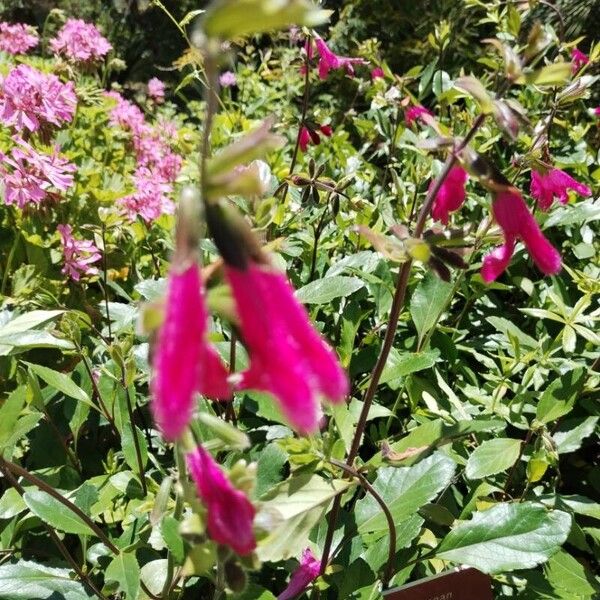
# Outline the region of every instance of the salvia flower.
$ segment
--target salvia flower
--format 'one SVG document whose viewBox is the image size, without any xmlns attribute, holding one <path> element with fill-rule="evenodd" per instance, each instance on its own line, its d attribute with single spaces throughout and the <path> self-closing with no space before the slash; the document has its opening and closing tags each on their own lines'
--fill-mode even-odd
<svg viewBox="0 0 600 600">
<path fill-rule="evenodd" d="M 95 26 L 80 19 L 68 19 L 55 38 L 50 41 L 50 48 L 57 54 L 63 55 L 69 60 L 76 63 L 91 64 L 100 61 L 112 48 L 111 44 L 101 34 Z"/>
<path fill-rule="evenodd" d="M 191 419 L 195 405 L 195 394 L 199 393 L 214 398 L 227 398 L 231 395 L 227 379 L 228 374 L 215 349 L 208 343 L 208 316 L 198 264 L 194 261 L 183 269 L 174 266 L 169 273 L 165 315 L 153 361 L 152 406 L 154 418 L 166 439 L 173 442 L 182 434 Z"/>
<path fill-rule="evenodd" d="M 33 28 L 25 24 L 16 23 L 15 24 L 0 22 L 0 50 L 9 53 L 13 55 L 24 54 L 39 44 L 39 37 Z"/>
<path fill-rule="evenodd" d="M 164 82 L 154 76 L 153 78 L 149 80 L 147 85 L 148 89 L 148 96 L 157 103 L 161 103 L 164 102 L 165 94 L 165 86 Z"/>
<path fill-rule="evenodd" d="M 94 275 L 98 273 L 98 268 L 90 266 L 101 259 L 101 255 L 99 250 L 92 241 L 75 239 L 72 234 L 72 229 L 70 225 L 61 224 L 56 227 L 61 236 L 62 240 L 64 263 L 62 273 L 74 280 L 79 282 L 81 275 Z"/>
<path fill-rule="evenodd" d="M 587 55 L 577 48 L 573 48 L 571 52 L 572 66 L 572 73 L 575 74 L 581 70 L 585 65 L 589 63 L 589 58 Z"/>
<path fill-rule="evenodd" d="M 317 51 L 320 57 L 318 66 L 319 76 L 322 80 L 327 79 L 329 71 L 344 68 L 350 77 L 354 77 L 354 65 L 361 65 L 366 64 L 366 60 L 359 58 L 354 58 L 339 56 L 332 52 L 322 38 L 317 37 L 315 41 Z"/>
<path fill-rule="evenodd" d="M 319 575 L 321 566 L 321 561 L 315 557 L 311 550 L 308 548 L 303 551 L 299 566 L 294 572 L 291 577 L 288 585 L 284 591 L 278 595 L 277 600 L 292 600 L 304 591 L 308 586 Z"/>
<path fill-rule="evenodd" d="M 449 218 L 449 213 L 458 210 L 464 202 L 466 195 L 465 186 L 468 176 L 466 171 L 461 166 L 454 166 L 450 171 L 447 177 L 444 181 L 436 196 L 432 210 L 432 215 L 434 219 L 438 220 L 447 226 Z M 432 180 L 430 188 L 435 184 Z"/>
<path fill-rule="evenodd" d="M 520 194 L 512 190 L 499 192 L 492 203 L 492 209 L 495 219 L 503 230 L 504 238 L 504 244 L 496 248 L 484 258 L 481 273 L 483 280 L 488 283 L 498 278 L 508 266 L 514 251 L 517 240 L 523 241 L 535 263 L 542 272 L 549 275 L 559 273 L 561 266 L 561 258 L 559 253 L 551 244 L 543 234 Z"/>
<path fill-rule="evenodd" d="M 231 71 L 224 71 L 219 77 L 219 83 L 221 87 L 225 88 L 232 87 L 237 85 L 237 79 L 235 74 Z"/>
<path fill-rule="evenodd" d="M 572 190 L 583 197 L 589 197 L 591 194 L 591 189 L 587 186 L 577 181 L 564 171 L 554 168 L 544 173 L 534 170 L 531 173 L 531 180 L 530 193 L 537 201 L 540 208 L 545 211 L 549 209 L 555 198 L 562 204 L 568 203 L 568 190 Z"/>
<path fill-rule="evenodd" d="M 315 126 L 307 123 L 305 123 L 300 130 L 299 135 L 299 147 L 304 154 L 310 144 L 319 145 L 321 141 L 319 132 L 327 137 L 331 137 L 333 133 L 332 127 L 328 124 Z"/>
<path fill-rule="evenodd" d="M 374 82 L 376 79 L 385 78 L 385 74 L 383 69 L 381 67 L 377 67 L 373 69 L 370 71 L 371 78 Z"/>
<path fill-rule="evenodd" d="M 423 117 L 427 116 L 432 117 L 434 116 L 432 112 L 426 108 L 420 105 L 415 105 L 407 109 L 405 113 L 405 122 L 409 127 L 417 120 L 424 121 Z"/>
<path fill-rule="evenodd" d="M 593 109 L 594 114 L 596 117 L 600 117 L 600 106 L 597 107 Z"/>
<path fill-rule="evenodd" d="M 334 352 L 313 327 L 305 309 L 294 296 L 294 291 L 284 275 L 268 266 L 249 261 L 243 268 L 226 265 L 226 275 L 231 287 L 240 323 L 241 336 L 250 354 L 250 368 L 239 376 L 238 389 L 254 389 L 270 393 L 277 399 L 286 417 L 297 431 L 304 434 L 317 432 L 320 415 L 320 397 L 333 402 L 342 402 L 349 389 L 347 376 L 341 367 Z"/>
<path fill-rule="evenodd" d="M 253 524 L 255 513 L 254 507 L 243 492 L 235 488 L 222 470 L 209 453 L 203 447 L 198 447 L 195 451 L 187 455 L 187 464 L 199 496 L 207 509 L 207 529 L 211 538 L 218 543 L 229 546 L 240 555 L 250 554 L 256 547 Z"/>
<path fill-rule="evenodd" d="M 33 132 L 48 124 L 59 126 L 73 119 L 77 103 L 77 99 L 72 81 L 64 84 L 54 75 L 43 73 L 28 65 L 22 64 L 12 69 L 4 80 L 0 81 L 0 121 L 20 131 L 26 129 Z"/>
</svg>

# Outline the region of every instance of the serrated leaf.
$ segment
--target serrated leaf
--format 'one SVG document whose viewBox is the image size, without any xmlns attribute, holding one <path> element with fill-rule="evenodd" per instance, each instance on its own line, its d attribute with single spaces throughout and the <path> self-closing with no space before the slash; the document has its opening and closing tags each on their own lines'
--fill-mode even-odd
<svg viewBox="0 0 600 600">
<path fill-rule="evenodd" d="M 446 536 L 436 551 L 436 557 L 475 567 L 486 573 L 495 573 L 533 567 L 545 561 L 560 548 L 567 538 L 571 527 L 571 515 L 561 511 L 548 511 L 543 506 L 530 502 L 514 504 L 502 503 L 482 512 L 475 513 L 471 520 L 459 524 Z"/>
<path fill-rule="evenodd" d="M 559 454 L 573 452 L 580 448 L 584 440 L 595 432 L 599 417 L 588 417 L 584 419 L 569 420 L 562 423 L 561 430 L 554 433 L 552 437 L 556 445 Z"/>
<path fill-rule="evenodd" d="M 518 458 L 521 446 L 521 440 L 509 438 L 498 438 L 485 441 L 473 451 L 467 462 L 465 474 L 470 479 L 479 479 L 502 472 L 512 466 Z"/>
<path fill-rule="evenodd" d="M 544 569 L 545 574 L 547 579 L 554 589 L 568 593 L 570 597 L 580 600 L 585 600 L 593 598 L 600 590 L 600 586 L 594 582 L 594 577 L 592 573 L 587 571 L 582 564 L 566 552 L 561 550 L 551 557 Z"/>
<path fill-rule="evenodd" d="M 125 593 L 128 599 L 137 599 L 140 586 L 140 568 L 137 560 L 133 552 L 122 552 L 114 558 L 108 566 L 106 570 L 105 577 L 107 581 L 113 581 L 117 582 L 119 586 L 119 590 Z"/>
<path fill-rule="evenodd" d="M 586 378 L 584 369 L 578 368 L 563 375 L 559 378 L 553 381 L 543 393 L 537 406 L 536 413 L 536 419 L 545 424 L 555 420 L 567 414 L 571 411 L 578 396 L 582 388 Z"/>
<path fill-rule="evenodd" d="M 346 297 L 360 289 L 365 285 L 363 281 L 357 277 L 352 276 L 334 275 L 336 276 L 327 277 L 314 281 L 297 290 L 296 296 L 299 301 L 305 304 L 326 304 L 338 298 Z"/>
</svg>

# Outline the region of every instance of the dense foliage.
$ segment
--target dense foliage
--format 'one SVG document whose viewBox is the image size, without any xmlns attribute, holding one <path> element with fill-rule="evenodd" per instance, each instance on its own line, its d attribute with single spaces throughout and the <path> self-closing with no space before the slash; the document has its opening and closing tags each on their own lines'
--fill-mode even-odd
<svg viewBox="0 0 600 600">
<path fill-rule="evenodd" d="M 492 575 L 495 598 L 594 599 L 600 592 L 600 471 L 598 437 L 600 375 L 598 205 L 600 113 L 595 96 L 600 48 L 591 38 L 572 39 L 570 22 L 549 3 L 458 0 L 434 22 L 416 25 L 422 14 L 378 23 L 389 7 L 369 12 L 366 2 L 323 2 L 333 16 L 306 0 L 218 0 L 208 3 L 115 2 L 110 8 L 82 3 L 30 7 L 11 1 L 0 26 L 1 275 L 0 350 L 0 598 L 245 598 L 380 598 L 384 590 L 465 564 Z M 160 47 L 139 49 L 150 27 L 160 27 Z M 396 54 L 390 35 L 397 27 L 408 41 Z M 10 24 L 8 18 L 38 20 L 39 28 Z"/>
</svg>

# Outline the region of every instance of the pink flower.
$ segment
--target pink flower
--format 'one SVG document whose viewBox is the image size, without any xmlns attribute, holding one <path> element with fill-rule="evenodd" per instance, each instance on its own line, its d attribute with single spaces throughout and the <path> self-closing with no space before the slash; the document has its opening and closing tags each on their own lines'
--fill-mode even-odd
<svg viewBox="0 0 600 600">
<path fill-rule="evenodd" d="M 573 48 L 571 52 L 572 66 L 572 73 L 575 74 L 585 65 L 589 63 L 589 57 L 584 53 L 577 48 Z"/>
<path fill-rule="evenodd" d="M 93 63 L 100 60 L 113 48 L 106 38 L 102 36 L 96 27 L 92 24 L 87 23 L 80 19 L 68 19 L 55 38 L 50 41 L 50 47 L 54 53 L 64 55 L 67 59 L 77 63 Z"/>
<path fill-rule="evenodd" d="M 237 553 L 241 555 L 248 555 L 257 547 L 253 531 L 253 522 L 255 514 L 254 507 L 243 492 L 235 488 L 219 466 L 208 452 L 203 447 L 198 447 L 195 451 L 187 455 L 187 462 L 192 478 L 196 485 L 198 495 L 203 502 L 207 510 L 207 527 L 210 537 L 218 543 L 229 546 Z"/>
<path fill-rule="evenodd" d="M 174 441 L 182 434 L 191 419 L 195 404 L 195 394 L 199 393 L 207 396 L 226 399 L 231 395 L 227 379 L 228 373 L 215 350 L 207 341 L 208 317 L 198 265 L 194 262 L 181 271 L 173 267 L 169 275 L 165 317 L 159 335 L 157 348 L 154 355 L 152 389 L 152 407 L 155 420 L 167 440 Z"/>
<path fill-rule="evenodd" d="M 543 234 L 520 194 L 515 191 L 504 191 L 497 194 L 492 205 L 493 215 L 503 231 L 504 237 L 504 244 L 498 247 L 485 257 L 482 265 L 481 274 L 484 281 L 489 283 L 499 277 L 508 266 L 518 239 L 522 240 L 539 269 L 544 273 L 549 275 L 559 273 L 561 266 L 561 258 L 559 252 L 554 248 Z"/>
<path fill-rule="evenodd" d="M 299 146 L 302 152 L 305 153 L 311 141 L 311 137 L 309 129 L 305 125 L 300 129 L 299 136 Z"/>
<path fill-rule="evenodd" d="M 126 130 L 136 131 L 145 124 L 145 118 L 143 113 L 139 107 L 124 98 L 117 92 L 106 92 L 106 96 L 114 99 L 117 103 L 110 113 L 110 120 L 111 124 L 119 126 Z"/>
<path fill-rule="evenodd" d="M 299 133 L 299 146 L 302 152 L 306 152 L 309 144 L 319 145 L 321 141 L 319 134 L 313 127 L 316 127 L 313 125 L 305 124 L 301 129 Z M 333 128 L 329 125 L 328 124 L 317 126 L 320 132 L 327 137 L 331 137 L 333 134 Z"/>
<path fill-rule="evenodd" d="M 13 24 L 2 22 L 0 25 L 0 50 L 15 55 L 24 54 L 39 44 L 39 37 L 33 28 L 28 25 L 19 23 Z"/>
<path fill-rule="evenodd" d="M 219 83 L 221 87 L 225 88 L 230 87 L 237 85 L 237 79 L 235 74 L 231 71 L 226 71 L 220 75 L 219 79 Z"/>
<path fill-rule="evenodd" d="M 173 214 L 175 207 L 173 201 L 166 195 L 172 192 L 172 186 L 163 180 L 162 177 L 146 167 L 139 167 L 134 174 L 134 180 L 136 191 L 132 194 L 121 198 L 117 200 L 117 204 L 123 208 L 126 215 L 131 221 L 135 221 L 138 216 L 148 223 L 152 222 L 159 218 L 162 214 Z"/>
<path fill-rule="evenodd" d="M 250 367 L 242 375 L 237 389 L 255 389 L 271 393 L 276 398 L 289 421 L 300 432 L 306 434 L 317 431 L 320 414 L 319 398 L 324 397 L 332 402 L 342 402 L 349 389 L 348 379 L 340 365 L 334 352 L 311 325 L 307 312 L 295 297 L 293 289 L 284 275 L 267 266 L 250 262 L 243 267 L 227 265 L 226 275 L 231 287 L 240 323 L 241 336 L 250 354 Z"/>
<path fill-rule="evenodd" d="M 373 69 L 372 69 L 370 74 L 373 81 L 380 78 L 385 78 L 385 74 L 382 68 L 381 67 L 377 67 Z"/>
<path fill-rule="evenodd" d="M 148 96 L 153 99 L 157 103 L 163 103 L 165 96 L 165 84 L 158 78 L 154 77 L 148 81 Z"/>
<path fill-rule="evenodd" d="M 32 132 L 47 124 L 58 126 L 71 121 L 75 112 L 77 101 L 72 81 L 64 84 L 54 75 L 42 73 L 29 65 L 22 64 L 12 69 L 4 80 L 0 82 L 0 119 L 4 124 L 14 127 L 18 130 L 27 129 Z"/>
<path fill-rule="evenodd" d="M 288 585 L 284 591 L 277 597 L 277 600 L 292 600 L 302 593 L 315 578 L 319 576 L 321 565 L 321 561 L 314 556 L 311 550 L 307 548 L 303 552 L 299 566 L 294 572 L 291 577 Z"/>
<path fill-rule="evenodd" d="M 432 117 L 434 116 L 432 112 L 424 107 L 420 105 L 415 105 L 406 110 L 405 115 L 405 121 L 407 126 L 411 126 L 416 119 L 426 122 L 425 117 Z"/>
<path fill-rule="evenodd" d="M 72 235 L 72 228 L 68 225 L 61 224 L 56 227 L 61 236 L 63 246 L 64 266 L 61 272 L 76 281 L 79 281 L 81 275 L 93 275 L 98 273 L 98 269 L 90 265 L 100 260 L 101 256 L 99 249 L 91 241 L 85 240 L 77 240 Z"/>
<path fill-rule="evenodd" d="M 600 106 L 599 106 L 594 109 L 594 115 L 598 117 L 600 117 Z"/>
<path fill-rule="evenodd" d="M 318 66 L 320 78 L 324 80 L 328 77 L 330 70 L 334 70 L 344 68 L 349 76 L 354 77 L 354 69 L 353 65 L 361 65 L 366 64 L 366 61 L 360 58 L 354 58 L 339 56 L 332 52 L 322 38 L 318 37 L 315 40 L 317 51 L 320 57 Z"/>
<path fill-rule="evenodd" d="M 449 213 L 458 210 L 464 202 L 466 194 L 465 187 L 468 175 L 466 171 L 460 166 L 455 166 L 450 171 L 447 177 L 439 190 L 434 202 L 432 213 L 433 218 L 440 221 L 447 226 L 449 218 Z M 433 185 L 433 180 L 429 187 L 430 190 Z"/>
<path fill-rule="evenodd" d="M 549 209 L 555 197 L 561 204 L 566 204 L 568 200 L 568 190 L 570 189 L 574 191 L 582 197 L 589 197 L 592 193 L 590 188 L 578 182 L 565 172 L 558 169 L 551 169 L 544 173 L 533 170 L 531 173 L 531 180 L 530 193 L 537 201 L 540 208 L 545 211 Z"/>
<path fill-rule="evenodd" d="M 57 148 L 51 155 L 40 153 L 21 138 L 15 137 L 14 140 L 18 145 L 13 148 L 9 157 L 3 157 L 3 164 L 0 168 L 0 174 L 3 178 L 6 204 L 16 204 L 19 208 L 23 208 L 30 203 L 38 205 L 49 197 L 51 188 L 60 191 L 65 191 L 73 185 L 73 178 L 72 173 L 76 170 L 75 166 L 59 155 Z"/>
</svg>

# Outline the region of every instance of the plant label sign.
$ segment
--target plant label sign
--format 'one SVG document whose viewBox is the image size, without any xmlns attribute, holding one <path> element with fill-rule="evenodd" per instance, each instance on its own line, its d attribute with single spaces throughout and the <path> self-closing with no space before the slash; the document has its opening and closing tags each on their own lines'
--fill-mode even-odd
<svg viewBox="0 0 600 600">
<path fill-rule="evenodd" d="M 462 568 L 443 573 L 388 590 L 382 594 L 386 600 L 493 600 L 491 577 L 473 568 Z"/>
</svg>

